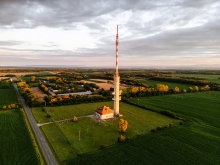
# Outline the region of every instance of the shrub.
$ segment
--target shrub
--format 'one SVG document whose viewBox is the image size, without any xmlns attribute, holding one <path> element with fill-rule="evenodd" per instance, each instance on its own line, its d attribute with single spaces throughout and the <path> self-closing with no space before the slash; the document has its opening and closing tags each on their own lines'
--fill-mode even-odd
<svg viewBox="0 0 220 165">
<path fill-rule="evenodd" d="M 181 121 L 180 120 L 179 125 L 184 125 L 184 123 L 185 122 Z"/>
<path fill-rule="evenodd" d="M 156 129 L 151 129 L 151 132 L 156 132 Z"/>
<path fill-rule="evenodd" d="M 103 144 L 101 144 L 100 147 L 100 149 L 103 149 L 107 147 Z"/>
<path fill-rule="evenodd" d="M 121 143 L 125 141 L 126 140 L 124 136 L 122 135 L 121 134 L 118 138 L 118 142 Z"/>
<path fill-rule="evenodd" d="M 46 115 L 47 118 L 51 118 L 51 115 L 49 114 Z"/>
<path fill-rule="evenodd" d="M 159 112 L 162 114 L 173 118 L 178 118 L 175 113 L 172 112 L 167 110 L 164 110 Z"/>
</svg>

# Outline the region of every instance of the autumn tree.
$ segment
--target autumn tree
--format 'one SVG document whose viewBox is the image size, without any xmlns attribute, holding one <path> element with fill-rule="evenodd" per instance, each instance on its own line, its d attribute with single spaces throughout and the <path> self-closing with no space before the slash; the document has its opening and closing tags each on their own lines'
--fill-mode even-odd
<svg viewBox="0 0 220 165">
<path fill-rule="evenodd" d="M 199 87 L 198 86 L 194 86 L 193 90 L 196 92 L 200 91 L 199 90 Z"/>
<path fill-rule="evenodd" d="M 185 88 L 184 90 L 183 88 L 182 93 L 186 93 L 187 92 Z"/>
<path fill-rule="evenodd" d="M 209 85 L 205 85 L 204 87 L 201 87 L 201 90 L 204 91 L 209 91 L 210 89 Z"/>
<path fill-rule="evenodd" d="M 73 118 L 73 122 L 77 122 L 78 120 L 78 119 L 75 115 Z"/>
<path fill-rule="evenodd" d="M 177 87 L 174 87 L 173 92 L 175 93 L 179 93 L 180 91 L 181 90 Z"/>
<path fill-rule="evenodd" d="M 160 84 L 156 84 L 155 89 L 159 91 L 160 92 L 167 92 L 169 89 L 170 88 L 166 85 Z"/>
<path fill-rule="evenodd" d="M 30 79 L 31 82 L 35 82 L 36 78 L 35 76 L 31 76 Z"/>
<path fill-rule="evenodd" d="M 125 141 L 125 137 L 122 135 L 121 134 L 118 138 L 118 142 L 120 143 Z"/>
<path fill-rule="evenodd" d="M 128 124 L 127 120 L 121 119 L 120 120 L 118 126 L 120 132 L 125 132 L 128 126 Z"/>
</svg>

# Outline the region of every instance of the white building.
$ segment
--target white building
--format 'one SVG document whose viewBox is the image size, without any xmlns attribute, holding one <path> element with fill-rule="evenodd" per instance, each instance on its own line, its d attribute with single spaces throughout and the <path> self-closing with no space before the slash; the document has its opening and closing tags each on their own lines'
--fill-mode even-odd
<svg viewBox="0 0 220 165">
<path fill-rule="evenodd" d="M 103 106 L 101 107 L 96 110 L 94 116 L 95 114 L 95 117 L 102 120 L 105 119 L 113 118 L 114 116 L 114 110 L 113 110 L 106 106 Z"/>
</svg>

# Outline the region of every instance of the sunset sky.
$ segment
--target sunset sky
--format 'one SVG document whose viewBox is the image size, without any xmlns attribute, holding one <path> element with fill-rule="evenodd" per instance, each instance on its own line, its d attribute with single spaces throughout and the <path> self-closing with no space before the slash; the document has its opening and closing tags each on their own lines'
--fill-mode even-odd
<svg viewBox="0 0 220 165">
<path fill-rule="evenodd" d="M 218 0 L 125 0 L 17 0 L 0 0 L 0 66 L 54 65 L 58 65 L 90 67 L 113 67 L 115 64 L 115 44 L 116 26 L 119 25 L 119 68 L 127 66 L 136 67 L 174 67 L 216 67 L 220 67 L 220 1 Z"/>
</svg>

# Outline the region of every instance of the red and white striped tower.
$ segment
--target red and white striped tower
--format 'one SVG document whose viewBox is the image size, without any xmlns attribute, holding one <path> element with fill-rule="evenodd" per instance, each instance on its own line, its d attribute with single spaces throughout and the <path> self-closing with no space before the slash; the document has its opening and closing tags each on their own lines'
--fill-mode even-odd
<svg viewBox="0 0 220 165">
<path fill-rule="evenodd" d="M 119 112 L 119 101 L 121 100 L 121 96 L 119 95 L 121 95 L 119 87 L 120 81 L 120 77 L 118 71 L 118 43 L 119 45 L 118 38 L 118 24 L 117 27 L 116 42 L 116 71 L 114 77 L 114 93 L 113 91 L 114 98 L 111 100 L 114 100 L 114 112 L 115 116 L 119 116 L 120 115 Z"/>
</svg>

